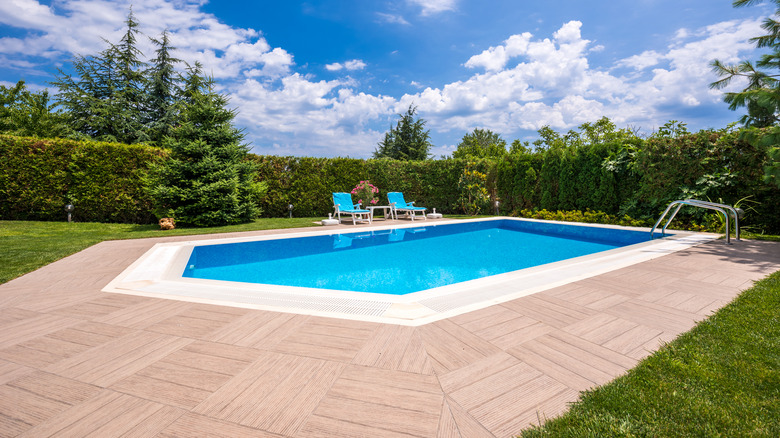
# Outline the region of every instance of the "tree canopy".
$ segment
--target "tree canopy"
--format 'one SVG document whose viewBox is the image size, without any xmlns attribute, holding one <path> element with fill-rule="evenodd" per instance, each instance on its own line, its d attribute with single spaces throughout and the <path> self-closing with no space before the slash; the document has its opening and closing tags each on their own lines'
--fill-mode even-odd
<svg viewBox="0 0 780 438">
<path fill-rule="evenodd" d="M 117 44 L 107 41 L 108 47 L 97 55 L 77 56 L 71 64 L 76 73 L 71 75 L 58 68 L 57 80 L 51 83 L 59 89 L 55 100 L 65 111 L 74 130 L 95 139 L 128 143 L 148 142 L 159 144 L 175 125 L 184 100 L 181 87 L 184 79 L 174 68 L 181 61 L 172 55 L 175 48 L 171 46 L 168 33 L 164 31 L 159 39 L 149 38 L 157 46 L 156 55 L 150 65 L 140 59 L 143 55 L 138 47 L 139 24 L 130 10 L 125 22 L 127 30 Z"/>
<path fill-rule="evenodd" d="M 48 91 L 34 92 L 27 89 L 24 81 L 20 80 L 12 87 L 0 86 L 0 132 L 21 136 L 42 137 L 62 137 L 70 135 L 72 131 L 67 123 L 66 115 L 57 109 L 54 103 L 50 102 Z"/>
<path fill-rule="evenodd" d="M 490 130 L 475 128 L 472 133 L 464 135 L 453 154 L 453 158 L 499 158 L 507 155 L 506 145 L 506 141 L 501 138 L 500 134 L 495 133 Z"/>
<path fill-rule="evenodd" d="M 429 151 L 431 147 L 429 131 L 423 130 L 426 123 L 422 118 L 415 119 L 416 107 L 411 104 L 406 113 L 397 115 L 400 117 L 395 128 L 391 127 L 374 152 L 374 158 L 389 158 L 399 160 L 424 160 L 429 158 Z"/>
<path fill-rule="evenodd" d="M 618 129 L 616 125 L 607 117 L 604 117 L 592 123 L 587 122 L 582 124 L 575 130 L 570 130 L 564 134 L 560 134 L 549 127 L 545 126 L 538 130 L 540 138 L 532 143 L 538 148 L 544 149 L 566 147 L 576 147 L 609 142 L 619 140 L 623 140 L 636 137 L 635 133 L 626 128 Z"/>
</svg>

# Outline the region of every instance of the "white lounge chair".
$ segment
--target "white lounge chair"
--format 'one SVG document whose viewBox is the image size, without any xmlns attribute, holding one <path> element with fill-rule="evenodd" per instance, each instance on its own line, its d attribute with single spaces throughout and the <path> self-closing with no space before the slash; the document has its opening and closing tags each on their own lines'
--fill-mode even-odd
<svg viewBox="0 0 780 438">
<path fill-rule="evenodd" d="M 367 221 L 371 224 L 371 215 L 369 210 L 365 209 L 360 209 L 360 204 L 353 204 L 351 194 L 347 193 L 333 193 L 333 197 L 335 212 L 339 220 L 339 224 L 341 221 L 341 214 L 348 214 L 352 216 L 353 226 L 358 221 L 364 222 Z"/>
<path fill-rule="evenodd" d="M 411 217 L 412 221 L 416 218 L 416 213 L 421 213 L 423 219 L 427 220 L 425 212 L 428 208 L 413 206 L 414 202 L 407 203 L 404 199 L 404 196 L 402 192 L 390 192 L 387 194 L 389 203 L 393 210 L 397 219 L 399 211 L 400 212 L 408 213 Z"/>
</svg>

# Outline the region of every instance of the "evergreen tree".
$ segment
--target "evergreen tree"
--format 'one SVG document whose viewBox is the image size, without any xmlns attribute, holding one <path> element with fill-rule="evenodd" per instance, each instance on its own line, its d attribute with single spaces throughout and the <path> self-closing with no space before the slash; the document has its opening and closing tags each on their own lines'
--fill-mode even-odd
<svg viewBox="0 0 780 438">
<path fill-rule="evenodd" d="M 499 158 L 507 155 L 506 145 L 506 141 L 501 138 L 499 134 L 494 133 L 490 130 L 486 130 L 475 128 L 473 132 L 468 134 L 464 135 L 453 154 L 453 158 Z"/>
<path fill-rule="evenodd" d="M 158 47 L 156 51 L 156 58 L 151 61 L 151 66 L 147 72 L 149 83 L 149 89 L 147 97 L 147 118 L 148 134 L 151 141 L 158 144 L 162 142 L 163 138 L 171 134 L 172 129 L 176 123 L 181 107 L 182 91 L 180 87 L 182 76 L 176 72 L 175 65 L 182 61 L 172 56 L 172 51 L 177 50 L 171 46 L 168 32 L 165 30 L 159 39 L 150 39 Z"/>
<path fill-rule="evenodd" d="M 399 114 L 400 119 L 397 123 L 395 128 L 391 127 L 389 131 L 385 134 L 385 138 L 377 145 L 379 146 L 374 153 L 374 158 L 389 158 L 399 160 L 424 160 L 429 158 L 429 151 L 432 145 L 429 140 L 430 135 L 429 131 L 424 131 L 425 121 L 421 119 L 415 119 L 416 107 L 411 105 L 405 114 Z"/>
<path fill-rule="evenodd" d="M 118 76 L 117 86 L 114 99 L 114 107 L 120 107 L 124 109 L 124 116 L 118 119 L 119 125 L 115 127 L 122 142 L 129 143 L 148 141 L 144 126 L 147 97 L 146 91 L 147 87 L 147 81 L 144 76 L 146 65 L 140 58 L 143 54 L 137 47 L 137 37 L 139 24 L 135 19 L 131 9 L 126 20 L 126 31 L 118 44 L 108 49 L 114 51 L 116 63 L 116 72 Z"/>
<path fill-rule="evenodd" d="M 254 181 L 255 167 L 247 158 L 248 148 L 242 144 L 243 134 L 231 124 L 236 112 L 225 108 L 228 102 L 226 97 L 213 91 L 213 79 L 203 77 L 200 72 L 200 66 L 189 68 L 185 82 L 185 104 L 180 117 L 180 125 L 171 131 L 171 136 L 166 138 L 165 145 L 170 151 L 169 158 L 151 169 L 148 183 L 151 195 L 154 200 L 158 217 L 173 217 L 178 223 L 195 226 L 214 226 L 232 224 L 250 221 L 260 214 L 258 202 L 265 190 L 265 185 Z"/>
<path fill-rule="evenodd" d="M 115 45 L 108 41 L 109 47 L 96 56 L 78 56 L 73 62 L 73 67 L 76 72 L 75 77 L 58 69 L 57 80 L 52 83 L 59 89 L 56 100 L 66 111 L 74 130 L 96 139 L 129 143 L 135 143 L 149 140 L 144 127 L 145 118 L 146 86 L 143 72 L 145 65 L 140 59 L 141 52 L 137 47 L 136 37 L 138 25 L 131 10 L 126 20 L 127 29 L 119 43 Z"/>
</svg>

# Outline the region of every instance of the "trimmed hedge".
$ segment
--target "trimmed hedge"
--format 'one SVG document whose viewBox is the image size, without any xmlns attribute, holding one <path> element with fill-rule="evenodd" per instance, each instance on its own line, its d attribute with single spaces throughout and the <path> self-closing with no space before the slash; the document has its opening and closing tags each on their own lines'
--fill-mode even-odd
<svg viewBox="0 0 780 438">
<path fill-rule="evenodd" d="M 293 215 L 300 217 L 324 216 L 333 211 L 332 192 L 350 192 L 360 180 L 368 180 L 380 189 L 379 202 L 386 205 L 386 193 L 392 191 L 402 191 L 407 201 L 415 201 L 417 205 L 423 205 L 447 213 L 454 213 L 458 210 L 457 201 L 459 195 L 457 183 L 465 163 L 458 160 L 428 161 L 400 161 L 388 159 L 370 160 L 343 158 L 325 158 L 262 156 L 250 156 L 258 165 L 258 179 L 268 184 L 268 190 L 262 205 L 263 215 L 267 217 L 279 217 L 288 215 L 288 205 L 293 204 Z"/>
<path fill-rule="evenodd" d="M 501 214 L 528 215 L 534 210 L 561 211 L 593 211 L 620 218 L 627 216 L 643 222 L 653 221 L 670 201 L 682 198 L 696 198 L 741 205 L 749 214 L 739 222 L 757 232 L 780 233 L 780 188 L 763 180 L 763 170 L 769 161 L 763 131 L 744 130 L 736 132 L 706 131 L 675 138 L 632 138 L 628 140 L 548 149 L 509 155 L 499 159 L 472 160 L 474 169 L 487 175 L 486 188 L 492 200 L 499 200 Z M 147 223 L 153 220 L 150 200 L 143 189 L 142 180 L 150 164 L 166 156 L 166 151 L 146 146 L 0 136 L 0 213 L 3 219 L 42 220 L 64 220 L 63 205 L 71 201 L 76 207 L 75 220 Z M 287 217 L 289 204 L 293 204 L 295 217 L 323 217 L 333 210 L 331 192 L 349 192 L 360 180 L 369 180 L 380 189 L 379 199 L 384 205 L 387 191 L 402 191 L 408 200 L 446 214 L 462 213 L 458 183 L 468 161 L 456 159 L 413 161 L 264 156 L 249 155 L 257 165 L 257 179 L 266 183 L 269 189 L 261 205 L 265 217 Z M 688 208 L 681 211 L 678 219 L 688 227 L 716 229 L 720 224 L 717 216 L 707 211 Z"/>
<path fill-rule="evenodd" d="M 7 220 L 41 220 L 48 221 L 65 219 L 64 205 L 71 202 L 74 206 L 73 219 L 79 221 L 133 223 L 148 223 L 156 220 L 151 212 L 152 205 L 143 188 L 142 179 L 150 163 L 163 158 L 166 154 L 163 150 L 149 146 L 61 139 L 41 139 L 0 135 L 0 218 Z"/>
<path fill-rule="evenodd" d="M 749 142 L 742 138 L 744 131 L 730 132 L 719 132 L 703 131 L 698 133 L 674 138 L 648 139 L 636 155 L 634 170 L 639 177 L 639 183 L 632 200 L 634 211 L 644 215 L 659 215 L 671 200 L 687 198 L 702 199 L 741 207 L 747 211 L 746 219 L 740 222 L 741 226 L 753 227 L 756 232 L 780 233 L 780 188 L 763 180 L 764 168 L 768 160 L 766 148 L 758 146 L 758 142 Z M 699 221 L 706 221 L 708 215 L 712 221 L 715 215 L 704 210 L 688 207 L 687 215 Z"/>
</svg>

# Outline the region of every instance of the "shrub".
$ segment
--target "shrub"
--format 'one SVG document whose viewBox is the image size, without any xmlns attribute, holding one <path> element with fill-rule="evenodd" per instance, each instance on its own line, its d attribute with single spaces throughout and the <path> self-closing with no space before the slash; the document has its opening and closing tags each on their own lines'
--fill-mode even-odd
<svg viewBox="0 0 780 438">
<path fill-rule="evenodd" d="M 458 201 L 460 206 L 466 214 L 473 215 L 477 215 L 488 206 L 490 198 L 486 187 L 487 175 L 475 169 L 475 163 L 469 162 L 461 175 L 458 184 L 460 195 Z"/>
<path fill-rule="evenodd" d="M 156 217 L 173 217 L 177 223 L 199 227 L 227 225 L 251 221 L 260 214 L 259 203 L 266 189 L 265 184 L 255 179 L 255 167 L 253 162 L 247 160 L 248 148 L 240 143 L 244 135 L 230 124 L 235 115 L 232 111 L 226 109 L 227 99 L 223 96 L 212 92 L 210 87 L 193 91 L 189 103 L 181 114 L 182 124 L 172 131 L 172 136 L 166 138 L 165 145 L 171 150 L 168 159 L 152 167 L 147 182 L 149 193 L 154 200 Z"/>
<path fill-rule="evenodd" d="M 79 221 L 137 223 L 148 223 L 152 221 L 151 200 L 143 190 L 142 178 L 149 165 L 166 157 L 165 151 L 149 146 L 63 139 L 43 139 L 0 135 L 0 217 L 7 220 L 64 220 L 66 216 L 63 209 L 65 204 L 72 203 L 76 208 L 72 219 Z"/>
</svg>

